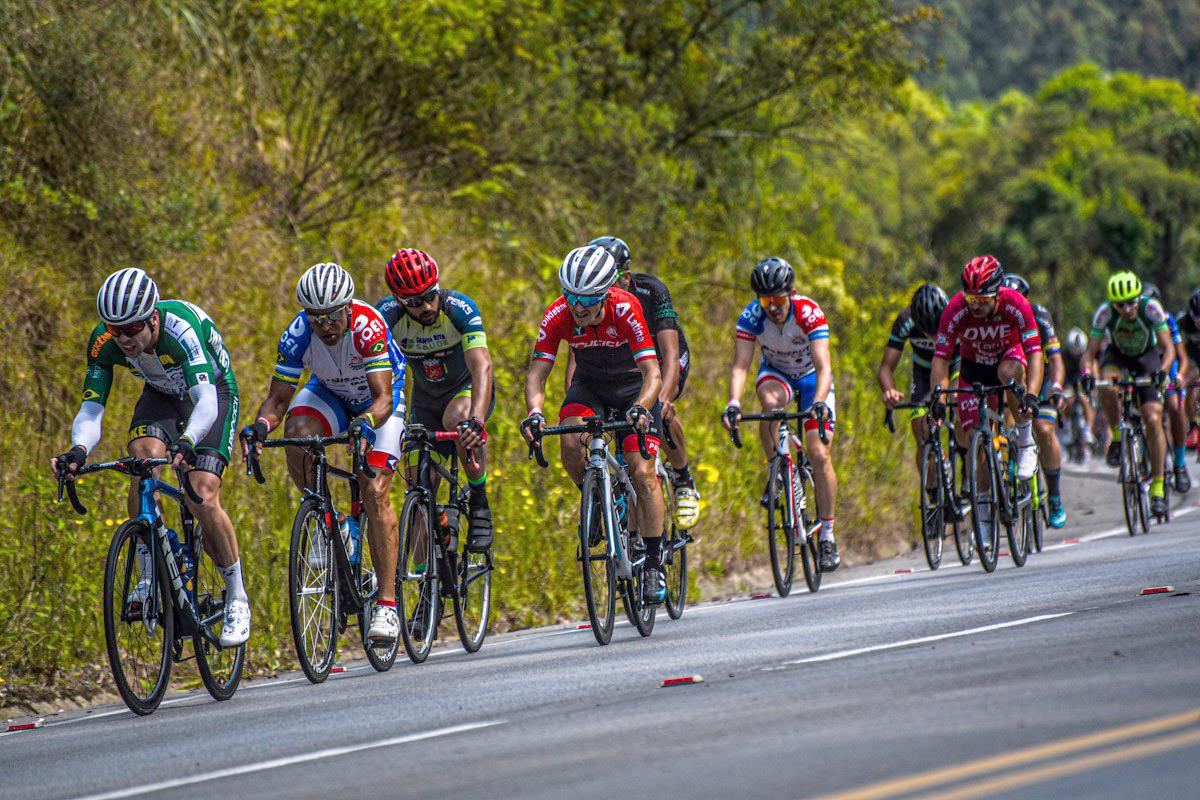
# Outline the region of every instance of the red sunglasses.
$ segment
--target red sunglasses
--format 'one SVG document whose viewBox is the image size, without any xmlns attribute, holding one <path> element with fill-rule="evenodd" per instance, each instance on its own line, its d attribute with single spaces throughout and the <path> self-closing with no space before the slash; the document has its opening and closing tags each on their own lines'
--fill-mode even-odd
<svg viewBox="0 0 1200 800">
<path fill-rule="evenodd" d="M 146 327 L 148 320 L 119 325 L 115 325 L 110 323 L 105 324 L 106 330 L 115 337 L 122 336 L 129 338 L 138 335 Z"/>
</svg>

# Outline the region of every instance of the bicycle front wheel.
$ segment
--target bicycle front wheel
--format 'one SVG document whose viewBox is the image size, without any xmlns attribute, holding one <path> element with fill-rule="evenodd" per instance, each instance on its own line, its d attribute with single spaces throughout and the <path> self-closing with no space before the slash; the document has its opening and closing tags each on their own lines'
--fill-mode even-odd
<svg viewBox="0 0 1200 800">
<path fill-rule="evenodd" d="M 629 580 L 619 580 L 618 583 L 626 616 L 641 636 L 646 637 L 652 633 L 658 606 L 644 603 L 642 594 L 644 574 L 643 567 L 634 567 L 634 578 Z M 631 560 L 644 556 L 645 548 L 639 541 L 636 547 L 632 544 L 638 537 L 630 536 L 631 546 Z"/>
<path fill-rule="evenodd" d="M 461 644 L 467 652 L 473 653 L 479 650 L 486 636 L 490 616 L 491 598 L 492 566 L 490 553 L 474 553 L 464 550 L 459 559 L 455 576 L 457 587 L 453 601 L 455 620 Z"/>
<path fill-rule="evenodd" d="M 400 521 L 401 540 L 396 579 L 396 595 L 402 638 L 407 655 L 413 663 L 422 663 L 427 659 L 437 632 L 441 617 L 440 587 L 434 537 L 436 533 L 425 495 L 419 491 L 411 491 L 406 495 Z"/>
<path fill-rule="evenodd" d="M 945 530 L 945 522 L 943 510 L 947 506 L 942 479 L 941 464 L 934 441 L 926 441 L 922 447 L 919 479 L 920 491 L 921 532 L 927 562 L 931 570 L 937 570 L 941 563 L 943 535 Z"/>
<path fill-rule="evenodd" d="M 660 473 L 659 478 L 665 502 L 664 527 L 662 542 L 662 566 L 665 576 L 667 590 L 665 604 L 668 616 L 675 621 L 682 616 L 686 604 L 687 582 L 687 533 L 676 528 L 674 521 L 674 486 Z"/>
<path fill-rule="evenodd" d="M 103 587 L 105 636 L 110 667 L 120 695 L 131 710 L 138 715 L 148 715 L 158 707 L 169 685 L 172 663 L 172 647 L 174 640 L 174 613 L 165 563 L 161 554 L 150 543 L 151 530 L 143 521 L 124 522 L 115 532 L 107 555 Z M 152 564 L 150 556 L 152 552 L 156 554 Z"/>
<path fill-rule="evenodd" d="M 389 642 L 376 643 L 368 638 L 370 620 L 377 600 L 379 581 L 373 550 L 370 545 L 368 516 L 364 512 L 359 519 L 360 532 L 360 562 L 353 571 L 353 580 L 357 581 L 359 594 L 364 601 L 362 609 L 357 615 L 363 650 L 372 668 L 378 672 L 386 672 L 393 666 L 400 647 L 399 637 Z"/>
<path fill-rule="evenodd" d="M 604 522 L 605 510 L 601 476 L 592 470 L 585 475 L 581 498 L 580 529 L 580 560 L 586 604 L 593 634 L 599 644 L 604 645 L 609 643 L 615 623 L 617 586 Z"/>
<path fill-rule="evenodd" d="M 806 466 L 796 468 L 794 474 L 795 481 L 793 491 L 799 524 L 799 543 L 794 549 L 799 551 L 806 584 L 810 592 L 817 592 L 821 585 L 822 575 L 817 548 L 817 541 L 811 534 L 817 524 L 819 516 L 816 505 L 815 483 L 810 469 Z"/>
<path fill-rule="evenodd" d="M 340 589 L 337 571 L 338 565 L 333 551 L 335 537 L 340 548 L 340 537 L 331 536 L 326 529 L 321 509 L 316 499 L 308 498 L 301 503 L 294 520 L 289 551 L 289 606 L 291 626 L 298 659 L 305 675 L 313 684 L 325 681 L 336 657 L 339 632 Z"/>
<path fill-rule="evenodd" d="M 1013 478 L 1008 481 L 1006 487 L 1007 502 L 1012 510 L 1009 516 L 1011 522 L 1006 528 L 1010 556 L 1016 567 L 1024 567 L 1031 545 L 1033 519 L 1036 513 L 1032 499 L 1022 494 L 1030 490 L 1030 486 Z"/>
<path fill-rule="evenodd" d="M 794 517 L 786 486 L 788 479 L 786 464 L 782 458 L 776 457 L 771 460 L 768 478 L 767 501 L 767 530 L 768 546 L 776 590 L 780 597 L 787 597 L 790 593 L 795 571 L 795 553 L 793 545 Z"/>
<path fill-rule="evenodd" d="M 1048 523 L 1048 497 L 1044 471 L 1039 464 L 1033 483 L 1031 484 L 1035 506 L 1033 516 L 1033 522 L 1032 537 L 1030 541 L 1030 552 L 1039 553 L 1043 551 L 1044 537 L 1044 530 Z"/>
<path fill-rule="evenodd" d="M 998 555 L 998 542 L 1000 519 L 999 487 L 992 461 L 992 444 L 989 431 L 978 427 L 972 434 L 968 457 L 968 469 L 969 491 L 972 502 L 972 525 L 976 551 L 979 555 L 981 565 L 987 573 L 996 570 Z"/>
<path fill-rule="evenodd" d="M 206 689 L 215 700 L 224 701 L 233 696 L 240 682 L 245 660 L 245 644 L 234 647 L 222 648 L 202 630 L 193 635 L 193 647 L 196 657 L 196 665 Z M 213 638 L 219 639 L 223 619 L 224 599 L 223 581 L 215 563 L 201 548 L 196 548 L 194 599 L 197 613 L 202 621 L 212 620 L 204 626 Z M 197 521 L 195 543 L 203 542 Z"/>
</svg>

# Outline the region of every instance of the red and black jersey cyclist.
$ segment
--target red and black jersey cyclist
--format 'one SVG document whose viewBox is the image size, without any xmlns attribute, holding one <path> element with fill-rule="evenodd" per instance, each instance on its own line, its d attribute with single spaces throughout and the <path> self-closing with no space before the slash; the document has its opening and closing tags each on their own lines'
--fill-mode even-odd
<svg viewBox="0 0 1200 800">
<path fill-rule="evenodd" d="M 480 308 L 469 296 L 440 286 L 438 266 L 432 257 L 419 249 L 401 249 L 395 253 L 386 268 L 385 277 L 392 294 L 377 305 L 392 333 L 393 340 L 411 367 L 412 389 L 408 421 L 431 430 L 458 430 L 458 441 L 437 443 L 436 450 L 446 457 L 455 447 L 469 484 L 469 522 L 468 549 L 480 553 L 493 545 L 493 520 L 486 492 L 486 422 L 495 406 L 492 366 Z M 409 480 L 416 480 L 416 461 L 409 455 Z"/>
<path fill-rule="evenodd" d="M 1031 305 L 1019 292 L 1003 287 L 1004 269 L 995 256 L 983 255 L 968 261 L 962 273 L 962 291 L 954 295 L 942 316 L 932 366 L 932 382 L 937 386 L 948 389 L 950 361 L 957 346 L 961 360 L 959 386 L 965 387 L 976 383 L 991 386 L 1014 381 L 1026 389 L 1021 397 L 1006 392 L 1007 407 L 1017 421 L 1018 435 L 1017 478 L 1028 481 L 1036 471 L 1039 456 L 1033 437 L 1032 422 L 1039 410 L 1038 396 L 1043 381 L 1044 365 L 1038 328 Z M 958 400 L 959 420 L 955 433 L 960 447 L 966 449 L 970 432 L 979 424 L 981 416 L 978 397 L 964 395 Z M 943 403 L 935 400 L 930 413 L 944 413 Z M 994 394 L 989 402 L 997 403 Z"/>
<path fill-rule="evenodd" d="M 659 360 L 662 382 L 659 397 L 664 425 L 669 425 L 671 437 L 666 443 L 668 473 L 675 491 L 674 520 L 679 529 L 687 530 L 695 527 L 700 511 L 700 497 L 690 471 L 684 436 L 675 403 L 683 394 L 690 370 L 690 351 L 668 288 L 662 281 L 653 275 L 631 272 L 631 255 L 627 244 L 617 237 L 603 236 L 588 243 L 604 247 L 614 258 L 618 274 L 616 286 L 634 295 L 640 303 L 643 314 L 649 325 Z M 574 369 L 574 358 L 569 361 L 567 383 L 569 387 Z"/>
<path fill-rule="evenodd" d="M 548 307 L 540 324 L 526 381 L 527 418 L 522 424 L 522 433 L 531 440 L 531 431 L 545 426 L 544 408 L 546 380 L 552 370 L 560 343 L 566 341 L 575 358 L 576 368 L 559 413 L 560 424 L 580 424 L 585 416 L 624 416 L 631 427 L 622 432 L 622 448 L 638 498 L 636 526 L 647 546 L 643 577 L 643 600 L 648 603 L 662 603 L 667 590 L 661 564 L 661 534 L 663 527 L 664 503 L 652 460 L 658 451 L 661 420 L 660 390 L 662 381 L 656 351 L 639 302 L 632 294 L 616 287 L 617 271 L 613 257 L 604 247 L 590 245 L 571 250 L 558 272 L 563 294 Z M 561 442 L 563 466 L 577 486 L 582 487 L 584 468 L 583 444 L 579 437 L 567 436 Z M 644 433 L 651 459 L 643 459 L 637 447 L 635 429 Z"/>
</svg>

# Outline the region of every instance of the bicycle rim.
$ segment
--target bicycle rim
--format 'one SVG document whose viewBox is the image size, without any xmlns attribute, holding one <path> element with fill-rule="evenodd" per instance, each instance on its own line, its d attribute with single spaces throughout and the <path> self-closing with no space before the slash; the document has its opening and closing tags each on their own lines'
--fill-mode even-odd
<svg viewBox="0 0 1200 800">
<path fill-rule="evenodd" d="M 802 568 L 807 586 L 811 593 L 820 590 L 822 576 L 817 549 L 817 540 L 810 534 L 817 523 L 818 515 L 815 505 L 816 501 L 815 486 L 811 472 L 807 469 L 797 470 L 798 484 L 806 501 L 799 510 L 801 544 L 798 548 L 801 559 Z"/>
<path fill-rule="evenodd" d="M 664 532 L 662 540 L 662 565 L 666 581 L 666 593 L 665 606 L 669 617 L 675 621 L 682 616 L 686 604 L 687 582 L 686 534 L 678 531 L 674 522 L 674 488 L 669 480 L 659 476 L 665 502 L 664 525 Z"/>
<path fill-rule="evenodd" d="M 1139 527 L 1138 521 L 1141 487 L 1133 465 L 1131 452 L 1133 448 L 1126 442 L 1122 442 L 1121 449 L 1121 458 L 1120 475 L 1122 490 L 1123 509 L 1128 532 L 1131 537 L 1137 535 Z"/>
<path fill-rule="evenodd" d="M 302 502 L 294 520 L 289 555 L 289 603 L 291 626 L 298 659 L 305 675 L 312 683 L 321 683 L 327 678 L 337 653 L 340 588 L 337 578 L 337 563 L 332 549 L 334 539 L 327 534 L 316 500 L 309 498 Z"/>
<path fill-rule="evenodd" d="M 963 566 L 969 565 L 974 560 L 974 543 L 972 534 L 955 516 L 952 525 L 952 530 L 958 555 Z M 960 488 L 960 457 L 952 437 L 948 441 L 950 463 L 952 499 L 957 505 Z"/>
<path fill-rule="evenodd" d="M 775 587 L 780 597 L 787 597 L 790 592 L 795 572 L 795 553 L 791 542 L 792 526 L 791 508 L 787 500 L 786 477 L 786 466 L 782 459 L 777 457 L 772 459 L 769 471 L 767 519 L 767 531 L 768 545 Z"/>
<path fill-rule="evenodd" d="M 437 632 L 440 619 L 441 604 L 432 520 L 424 493 L 411 490 L 406 496 L 400 522 L 401 544 L 397 570 L 396 587 L 397 608 L 400 619 L 401 634 L 406 653 L 413 663 L 422 663 L 427 659 Z"/>
<path fill-rule="evenodd" d="M 457 589 L 454 595 L 454 608 L 455 620 L 461 644 L 467 652 L 475 652 L 479 650 L 486 636 L 490 616 L 492 571 L 490 557 L 487 553 L 472 553 L 464 550 L 459 559 L 456 572 Z"/>
<path fill-rule="evenodd" d="M 599 644 L 604 645 L 609 644 L 615 622 L 616 606 L 616 585 L 615 574 L 608 548 L 608 538 L 604 534 L 604 509 L 600 476 L 590 470 L 585 477 L 584 488 L 581 498 L 580 561 L 586 604 L 593 634 Z M 599 540 L 594 547 L 589 546 L 589 541 L 595 534 Z"/>
<path fill-rule="evenodd" d="M 361 555 L 358 567 L 354 572 L 364 604 L 358 615 L 358 621 L 364 652 L 372 668 L 379 672 L 386 672 L 393 666 L 400 647 L 400 637 L 388 642 L 376 643 L 369 640 L 367 636 L 371 619 L 375 606 L 375 597 L 379 584 L 368 533 L 369 521 L 365 513 L 360 516 L 359 521 L 361 534 L 359 547 Z"/>
<path fill-rule="evenodd" d="M 1031 499 L 1022 506 L 1020 497 L 1017 493 L 1021 488 L 1019 484 L 1009 483 L 1008 488 L 1008 501 L 1014 508 L 1013 523 L 1006 528 L 1010 556 L 1014 564 L 1018 567 L 1023 567 L 1026 563 L 1031 535 L 1032 518 L 1034 513 Z"/>
<path fill-rule="evenodd" d="M 998 540 L 999 512 L 996 482 L 989 455 L 992 445 L 989 432 L 983 429 L 976 429 L 972 435 L 968 459 L 968 467 L 972 505 L 972 524 L 975 546 L 981 565 L 986 572 L 994 572 L 998 557 Z M 986 476 L 987 486 L 980 485 L 979 474 L 981 469 Z"/>
<path fill-rule="evenodd" d="M 212 641 L 201 630 L 193 636 L 193 647 L 196 657 L 196 665 L 206 689 L 216 701 L 228 700 L 236 691 L 243 671 L 245 658 L 245 644 L 234 647 L 223 648 Z M 196 550 L 195 555 L 195 587 L 194 594 L 197 613 L 202 621 L 222 613 L 224 606 L 223 580 L 216 565 L 207 554 Z M 213 637 L 219 638 L 223 620 L 219 617 L 207 626 Z M 200 526 L 197 520 L 195 531 L 199 532 Z M 195 541 L 202 541 L 198 535 Z"/>
<path fill-rule="evenodd" d="M 1136 464 L 1139 483 L 1138 504 L 1138 520 L 1141 534 L 1149 533 L 1149 521 L 1150 515 L 1149 510 L 1148 483 L 1150 479 L 1150 472 L 1145 463 L 1145 456 L 1146 446 L 1141 434 L 1137 432 L 1134 436 L 1133 444 L 1134 464 Z"/>
<path fill-rule="evenodd" d="M 138 715 L 148 715 L 158 707 L 169 685 L 172 663 L 171 649 L 174 639 L 174 616 L 165 563 L 160 552 L 156 554 L 150 597 L 143 604 L 142 619 L 130 619 L 126 611 L 126 599 L 140 579 L 136 550 L 137 543 L 149 545 L 150 529 L 141 521 L 127 521 L 118 528 L 113 537 L 106 560 L 103 591 L 106 644 L 111 670 L 120 695 L 131 710 Z"/>
<path fill-rule="evenodd" d="M 933 441 L 926 441 L 923 446 L 920 461 L 919 489 L 920 493 L 920 530 L 927 562 L 931 570 L 937 570 L 941 563 L 943 534 L 945 529 L 943 510 L 946 504 L 941 478 L 941 466 Z M 928 480 L 932 473 L 933 481 Z"/>
</svg>

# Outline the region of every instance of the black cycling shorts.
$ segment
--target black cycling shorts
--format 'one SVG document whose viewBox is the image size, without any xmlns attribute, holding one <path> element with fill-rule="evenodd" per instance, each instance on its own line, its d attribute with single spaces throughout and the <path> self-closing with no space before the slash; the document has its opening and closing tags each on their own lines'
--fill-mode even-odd
<svg viewBox="0 0 1200 800">
<path fill-rule="evenodd" d="M 170 446 L 184 430 L 194 405 L 190 398 L 179 399 L 146 385 L 134 409 L 129 430 L 129 440 L 145 437 L 156 438 Z M 195 468 L 221 476 L 229 461 L 237 428 L 240 401 L 238 393 L 224 381 L 218 381 L 216 385 L 218 398 L 218 415 L 206 435 L 196 444 L 197 460 Z"/>
<path fill-rule="evenodd" d="M 465 387 L 439 397 L 432 397 L 422 392 L 414 386 L 407 419 L 410 424 L 418 424 L 431 431 L 443 431 L 443 421 L 445 412 L 450 402 L 459 397 L 471 397 L 471 386 L 469 382 Z M 444 458 L 448 458 L 454 452 L 455 443 L 451 441 L 436 442 L 433 449 Z M 485 421 L 492 415 L 495 405 L 495 388 L 493 384 L 491 397 Z M 406 442 L 402 451 L 406 453 L 416 450 L 417 446 Z"/>
<path fill-rule="evenodd" d="M 559 413 L 559 422 L 568 417 L 584 417 L 599 416 L 609 420 L 624 419 L 628 411 L 634 404 L 641 391 L 641 381 L 623 383 L 601 388 L 575 378 L 568 390 Z M 651 424 L 645 436 L 647 448 L 652 457 L 658 453 L 660 445 L 660 434 L 663 426 L 661 402 L 656 402 L 650 410 Z M 638 453 L 637 438 L 632 428 L 623 428 L 617 432 L 624 453 Z"/>
<path fill-rule="evenodd" d="M 931 381 L 931 369 L 915 364 L 912 365 L 912 377 L 910 389 L 909 402 L 916 403 L 924 403 L 928 401 L 931 391 L 932 386 Z"/>
<path fill-rule="evenodd" d="M 1114 367 L 1121 371 L 1122 376 L 1130 378 L 1149 377 L 1160 368 L 1162 361 L 1158 349 L 1152 348 L 1138 356 L 1129 356 L 1119 352 L 1115 347 L 1110 346 L 1106 350 L 1101 361 L 1101 371 L 1106 367 Z M 1151 386 L 1143 386 L 1135 388 L 1135 395 L 1140 403 L 1159 402 L 1160 398 L 1158 388 Z"/>
</svg>

